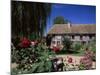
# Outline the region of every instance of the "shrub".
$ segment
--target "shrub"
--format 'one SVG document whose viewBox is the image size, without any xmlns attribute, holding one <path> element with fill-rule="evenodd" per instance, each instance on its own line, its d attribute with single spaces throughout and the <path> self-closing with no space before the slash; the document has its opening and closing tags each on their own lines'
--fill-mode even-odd
<svg viewBox="0 0 100 75">
<path fill-rule="evenodd" d="M 30 45 L 26 47 L 26 43 L 24 49 L 23 47 L 20 49 L 15 49 L 17 48 L 13 49 L 12 48 L 12 53 L 14 53 L 12 56 L 13 60 L 12 58 L 12 61 L 18 64 L 18 66 L 16 68 L 16 72 L 21 73 L 37 73 L 44 72 L 48 72 L 52 71 L 52 63 L 51 58 L 54 57 L 55 57 L 55 53 L 49 50 L 46 46 L 47 45 L 45 45 L 41 43 L 37 43 L 39 44 L 32 46 L 34 45 Z"/>
<path fill-rule="evenodd" d="M 96 38 L 92 39 L 88 44 L 89 49 L 90 48 L 93 53 L 93 57 L 92 60 L 95 61 L 96 61 Z"/>
<path fill-rule="evenodd" d="M 64 37 L 63 42 L 64 48 L 62 50 L 70 51 L 71 49 L 71 47 L 72 43 L 70 39 L 66 37 Z"/>
<path fill-rule="evenodd" d="M 80 68 L 81 70 L 83 66 L 84 69 L 88 69 L 87 70 L 92 68 L 92 61 L 93 55 L 92 51 L 91 51 L 87 49 L 86 50 L 84 57 L 81 59 L 80 60 Z"/>
<path fill-rule="evenodd" d="M 31 43 L 30 40 L 25 37 L 21 39 L 20 47 L 25 48 L 29 47 Z"/>
<path fill-rule="evenodd" d="M 59 47 L 53 47 L 52 50 L 57 53 L 61 50 L 60 49 Z"/>
<path fill-rule="evenodd" d="M 81 46 L 81 44 L 77 44 L 79 43 L 75 44 L 75 50 L 80 50 Z"/>
<path fill-rule="evenodd" d="M 86 69 L 84 64 L 79 64 L 81 65 L 78 65 L 79 70 L 85 70 Z"/>
<path fill-rule="evenodd" d="M 76 53 L 80 51 L 82 47 L 83 48 L 84 47 L 80 44 L 82 43 L 77 42 L 76 43 L 72 45 L 73 52 Z"/>
</svg>

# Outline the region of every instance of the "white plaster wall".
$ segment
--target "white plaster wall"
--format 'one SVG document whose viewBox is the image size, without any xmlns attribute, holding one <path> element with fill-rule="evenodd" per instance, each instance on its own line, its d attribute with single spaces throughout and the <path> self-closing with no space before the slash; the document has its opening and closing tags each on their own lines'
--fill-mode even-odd
<svg viewBox="0 0 100 75">
<path fill-rule="evenodd" d="M 90 40 L 90 38 L 87 34 L 87 36 L 82 36 L 81 35 L 82 39 L 80 39 L 80 35 L 78 35 L 74 36 L 74 40 L 72 37 L 72 36 L 65 35 L 65 37 L 67 37 L 71 39 L 71 41 L 74 41 L 72 42 L 77 41 L 81 41 L 79 42 L 84 41 L 88 43 L 88 41 L 89 41 L 95 37 L 94 35 Z M 51 46 L 57 46 L 57 41 L 60 41 L 62 45 L 62 42 L 63 38 L 60 34 L 59 36 L 55 36 L 53 37 L 51 42 Z M 55 41 L 55 44 L 52 43 L 52 41 Z"/>
<path fill-rule="evenodd" d="M 60 41 L 60 44 L 62 44 L 62 36 L 58 35 L 60 36 L 54 36 L 51 41 L 51 46 L 57 46 L 57 41 Z M 55 44 L 52 42 L 55 41 Z"/>
<path fill-rule="evenodd" d="M 89 39 L 90 41 L 89 36 L 82 36 L 82 39 L 80 39 L 80 36 L 74 36 L 74 39 L 71 38 L 72 41 L 89 41 Z"/>
<path fill-rule="evenodd" d="M 89 41 L 89 39 L 90 41 L 89 36 L 83 36 L 83 39 L 81 40 L 85 41 Z"/>
</svg>

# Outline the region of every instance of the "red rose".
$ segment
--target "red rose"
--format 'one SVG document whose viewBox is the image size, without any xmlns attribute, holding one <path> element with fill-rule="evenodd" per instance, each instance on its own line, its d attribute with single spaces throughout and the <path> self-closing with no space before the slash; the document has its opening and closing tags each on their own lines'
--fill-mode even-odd
<svg viewBox="0 0 100 75">
<path fill-rule="evenodd" d="M 72 63 L 73 61 L 74 60 L 70 57 L 69 59 L 68 57 L 68 63 Z"/>
<path fill-rule="evenodd" d="M 60 51 L 60 48 L 56 47 L 53 47 L 53 51 L 57 52 Z"/>
<path fill-rule="evenodd" d="M 25 48 L 29 47 L 31 43 L 30 40 L 25 37 L 23 39 L 22 37 L 21 43 L 21 47 Z"/>
</svg>

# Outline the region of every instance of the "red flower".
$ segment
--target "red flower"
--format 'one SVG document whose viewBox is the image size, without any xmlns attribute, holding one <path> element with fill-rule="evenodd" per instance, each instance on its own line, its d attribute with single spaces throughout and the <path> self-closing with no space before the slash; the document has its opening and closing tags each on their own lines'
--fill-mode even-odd
<svg viewBox="0 0 100 75">
<path fill-rule="evenodd" d="M 69 59 L 68 57 L 68 63 L 72 63 L 73 61 L 74 60 L 70 57 Z"/>
<path fill-rule="evenodd" d="M 21 47 L 25 48 L 29 47 L 31 43 L 30 40 L 25 37 L 23 39 L 22 37 L 21 43 Z"/>
<path fill-rule="evenodd" d="M 53 47 L 53 51 L 58 52 L 60 51 L 60 48 L 56 47 Z"/>
</svg>

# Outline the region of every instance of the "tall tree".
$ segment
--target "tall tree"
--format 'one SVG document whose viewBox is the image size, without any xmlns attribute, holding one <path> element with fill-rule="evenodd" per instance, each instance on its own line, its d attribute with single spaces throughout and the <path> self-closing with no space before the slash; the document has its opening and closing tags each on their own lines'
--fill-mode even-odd
<svg viewBox="0 0 100 75">
<path fill-rule="evenodd" d="M 28 36 L 33 33 L 39 36 L 40 37 L 42 37 L 44 32 L 45 27 L 46 29 L 46 24 L 47 20 L 46 22 L 48 16 L 49 16 L 51 9 L 51 4 L 45 3 L 28 2 L 16 1 L 12 1 L 12 7 L 11 5 L 12 10 L 11 12 L 12 26 L 11 25 L 12 29 L 12 37 L 15 36 L 20 36 L 20 34 L 23 36 L 29 37 Z"/>
<path fill-rule="evenodd" d="M 68 22 L 68 20 L 65 20 L 63 16 L 57 16 L 54 20 L 54 24 L 67 24 Z"/>
</svg>

